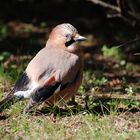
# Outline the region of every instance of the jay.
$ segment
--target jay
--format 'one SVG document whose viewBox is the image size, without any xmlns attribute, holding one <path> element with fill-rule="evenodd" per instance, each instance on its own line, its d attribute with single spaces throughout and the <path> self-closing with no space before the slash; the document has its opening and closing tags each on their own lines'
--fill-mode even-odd
<svg viewBox="0 0 140 140">
<path fill-rule="evenodd" d="M 82 54 L 80 48 L 75 44 L 80 41 L 84 41 L 86 38 L 82 36 L 79 35 L 77 30 L 75 27 L 68 23 L 64 23 L 64 24 L 57 25 L 52 31 L 49 36 L 48 40 L 45 47 L 37 53 L 35 57 L 30 61 L 27 67 L 22 75 L 17 81 L 14 87 L 10 93 L 0 102 L 0 107 L 1 111 L 5 108 L 5 104 L 9 102 L 15 102 L 24 99 L 29 98 L 29 101 L 27 105 L 24 109 L 24 113 L 26 113 L 30 111 L 34 106 L 42 102 L 44 102 L 48 104 L 53 104 L 61 100 L 62 99 L 66 100 L 74 96 L 74 95 L 77 91 L 80 85 L 82 80 L 83 68 L 83 59 Z"/>
</svg>

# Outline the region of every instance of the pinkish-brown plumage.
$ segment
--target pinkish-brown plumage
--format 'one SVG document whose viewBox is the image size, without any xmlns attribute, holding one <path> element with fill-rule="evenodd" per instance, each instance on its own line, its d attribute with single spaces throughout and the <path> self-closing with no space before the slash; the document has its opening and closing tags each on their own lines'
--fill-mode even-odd
<svg viewBox="0 0 140 140">
<path fill-rule="evenodd" d="M 48 104 L 53 104 L 61 100 L 68 99 L 74 95 L 77 91 L 80 85 L 82 80 L 83 66 L 83 58 L 79 46 L 75 45 L 76 42 L 80 41 L 85 40 L 85 38 L 79 35 L 75 27 L 71 26 L 73 25 L 66 23 L 65 24 L 61 24 L 55 27 L 51 32 L 45 47 L 37 53 L 37 54 L 31 61 L 28 65 L 23 76 L 19 79 L 11 93 L 7 96 L 7 101 L 11 100 L 13 96 L 14 97 L 18 97 L 19 99 L 26 98 L 30 98 L 30 100 L 27 106 L 25 107 L 24 112 L 28 112 L 31 108 L 37 104 L 37 103 L 45 101 Z M 0 108 L 2 108 L 4 103 L 5 99 L 0 104 Z"/>
</svg>

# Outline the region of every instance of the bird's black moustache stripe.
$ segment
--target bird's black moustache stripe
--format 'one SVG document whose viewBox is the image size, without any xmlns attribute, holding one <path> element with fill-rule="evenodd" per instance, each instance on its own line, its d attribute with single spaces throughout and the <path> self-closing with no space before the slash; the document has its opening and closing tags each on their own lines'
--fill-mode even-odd
<svg viewBox="0 0 140 140">
<path fill-rule="evenodd" d="M 65 43 L 66 47 L 67 47 L 74 43 L 76 41 L 72 39 L 71 40 Z"/>
</svg>

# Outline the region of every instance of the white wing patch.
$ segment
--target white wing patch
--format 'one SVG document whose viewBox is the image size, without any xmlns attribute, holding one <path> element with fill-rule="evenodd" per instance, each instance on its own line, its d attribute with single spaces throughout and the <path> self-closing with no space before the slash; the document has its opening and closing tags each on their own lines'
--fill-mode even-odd
<svg viewBox="0 0 140 140">
<path fill-rule="evenodd" d="M 34 90 L 38 88 L 39 87 L 39 83 L 38 83 L 34 81 L 30 84 L 29 85 L 28 90 L 24 91 L 18 91 L 14 93 L 14 95 L 19 97 L 30 98 Z"/>
<path fill-rule="evenodd" d="M 58 93 L 60 90 L 61 84 L 54 92 L 54 94 Z"/>
<path fill-rule="evenodd" d="M 30 98 L 31 96 L 31 92 L 32 94 L 31 90 L 26 90 L 28 91 L 19 91 L 14 93 L 14 95 L 19 97 Z"/>
<path fill-rule="evenodd" d="M 38 83 L 34 81 L 29 85 L 29 89 L 33 91 L 34 90 L 39 87 L 39 83 Z"/>
</svg>

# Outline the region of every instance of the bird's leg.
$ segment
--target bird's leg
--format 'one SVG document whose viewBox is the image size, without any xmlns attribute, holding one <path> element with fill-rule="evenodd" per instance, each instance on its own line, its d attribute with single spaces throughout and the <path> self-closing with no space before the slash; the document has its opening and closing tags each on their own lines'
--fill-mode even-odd
<svg viewBox="0 0 140 140">
<path fill-rule="evenodd" d="M 39 103 L 35 101 L 31 98 L 28 103 L 26 107 L 25 107 L 23 112 L 24 114 L 27 113 L 34 107 Z"/>
<path fill-rule="evenodd" d="M 68 103 L 68 105 L 72 105 L 77 106 L 78 105 L 76 101 L 75 100 L 75 96 L 74 94 L 71 98 L 71 99 Z"/>
<path fill-rule="evenodd" d="M 72 96 L 71 99 L 72 102 L 75 102 L 75 96 Z"/>
<path fill-rule="evenodd" d="M 75 104 L 75 106 L 79 104 L 75 101 L 75 95 L 73 95 L 71 99 L 71 100 L 74 106 Z"/>
</svg>

